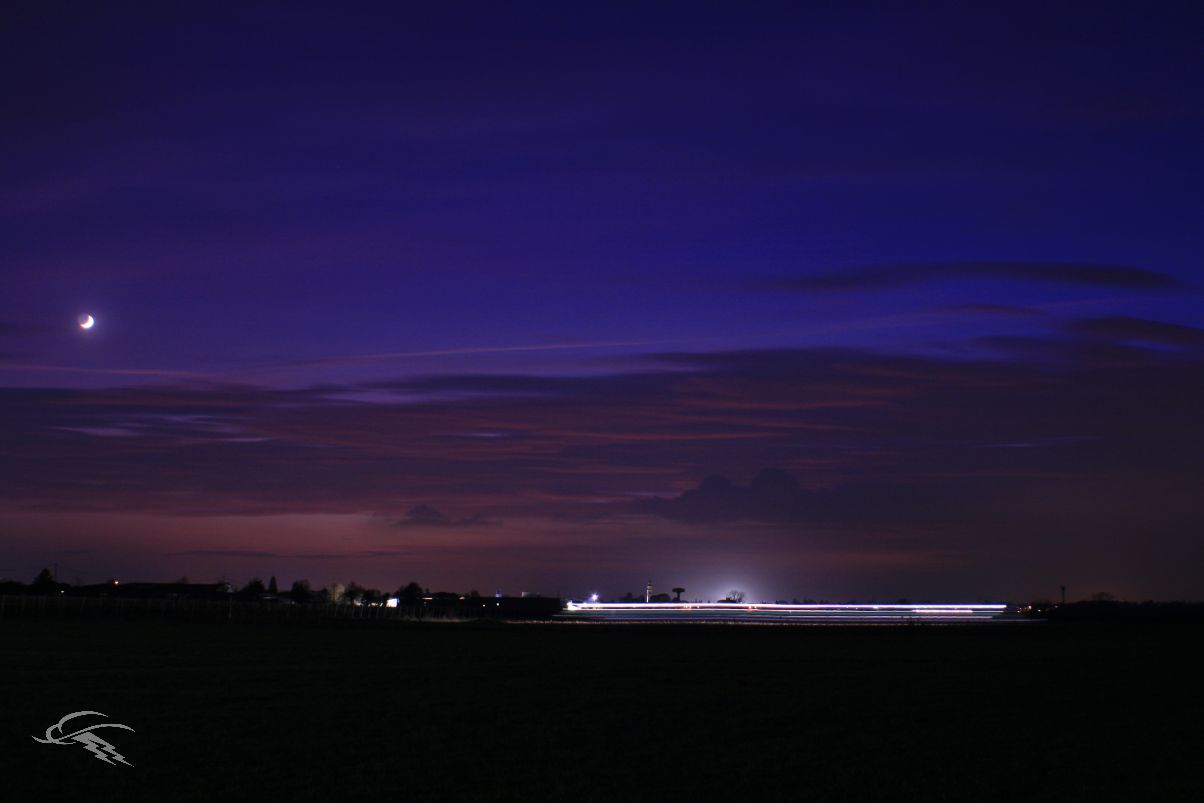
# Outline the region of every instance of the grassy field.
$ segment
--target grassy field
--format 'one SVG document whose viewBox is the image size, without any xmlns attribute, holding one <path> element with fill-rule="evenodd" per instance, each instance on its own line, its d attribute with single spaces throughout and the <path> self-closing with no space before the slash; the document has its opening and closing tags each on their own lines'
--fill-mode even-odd
<svg viewBox="0 0 1204 803">
<path fill-rule="evenodd" d="M 1204 800 L 1204 724 L 1199 665 L 1187 657 L 1204 632 L 1200 627 L 999 626 L 971 627 L 807 627 L 496 624 L 333 625 L 311 626 L 64 620 L 0 621 L 0 682 L 5 704 L 0 799 L 61 801 L 374 800 L 402 801 L 1005 800 Z M 70 711 L 96 709 L 137 730 L 109 734 L 135 767 L 105 765 L 80 748 L 37 744 L 31 739 Z"/>
</svg>

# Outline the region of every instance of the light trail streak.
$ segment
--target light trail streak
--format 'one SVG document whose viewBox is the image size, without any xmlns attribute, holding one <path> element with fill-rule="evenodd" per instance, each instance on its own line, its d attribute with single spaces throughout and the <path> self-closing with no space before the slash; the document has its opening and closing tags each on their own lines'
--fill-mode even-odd
<svg viewBox="0 0 1204 803">
<path fill-rule="evenodd" d="M 942 622 L 987 621 L 997 618 L 1006 612 L 1006 604 L 806 604 L 717 602 L 705 603 L 613 603 L 568 601 L 564 614 L 573 618 L 612 621 L 670 622 L 674 621 L 747 622 L 785 621 L 836 622 L 910 622 L 923 621 Z"/>
</svg>

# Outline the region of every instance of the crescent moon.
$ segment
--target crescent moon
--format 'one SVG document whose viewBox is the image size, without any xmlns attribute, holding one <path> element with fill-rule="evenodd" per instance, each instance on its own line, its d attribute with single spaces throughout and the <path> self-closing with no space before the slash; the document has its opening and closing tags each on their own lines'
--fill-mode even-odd
<svg viewBox="0 0 1204 803">
<path fill-rule="evenodd" d="M 78 321 L 80 327 L 86 330 L 92 328 L 95 323 L 95 319 L 90 314 L 80 315 Z"/>
</svg>

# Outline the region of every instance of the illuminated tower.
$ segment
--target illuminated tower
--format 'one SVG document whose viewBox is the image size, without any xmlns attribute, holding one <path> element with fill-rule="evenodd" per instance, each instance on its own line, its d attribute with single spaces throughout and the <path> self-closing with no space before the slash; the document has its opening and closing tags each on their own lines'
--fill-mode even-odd
<svg viewBox="0 0 1204 803">
<path fill-rule="evenodd" d="M 652 594 L 652 582 L 650 578 L 647 582 L 645 592 L 645 601 L 646 603 L 650 602 Z"/>
</svg>

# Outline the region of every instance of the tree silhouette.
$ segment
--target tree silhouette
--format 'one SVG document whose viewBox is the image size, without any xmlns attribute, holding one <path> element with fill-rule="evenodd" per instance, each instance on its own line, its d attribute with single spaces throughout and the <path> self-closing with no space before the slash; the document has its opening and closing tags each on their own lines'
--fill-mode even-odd
<svg viewBox="0 0 1204 803">
<path fill-rule="evenodd" d="M 411 606 L 420 604 L 423 596 L 423 588 L 416 581 L 412 581 L 398 590 L 396 594 L 402 604 Z"/>
<path fill-rule="evenodd" d="M 738 589 L 733 589 L 728 592 L 727 601 L 738 603 L 743 602 L 745 597 L 745 592 Z"/>
<path fill-rule="evenodd" d="M 685 592 L 684 588 L 679 587 L 671 589 L 675 596 L 673 602 L 681 602 L 681 595 Z"/>
<path fill-rule="evenodd" d="M 293 582 L 289 595 L 294 602 L 300 604 L 310 602 L 313 595 L 310 584 L 308 580 L 301 579 Z"/>
<path fill-rule="evenodd" d="M 278 595 L 278 590 L 277 579 L 275 576 L 271 576 L 267 589 L 270 594 L 274 595 Z"/>
<path fill-rule="evenodd" d="M 55 590 L 57 585 L 53 576 L 48 568 L 43 568 L 34 579 L 31 585 L 31 590 L 35 593 L 45 594 Z"/>
<path fill-rule="evenodd" d="M 346 586 L 343 596 L 345 601 L 351 604 L 355 604 L 358 602 L 363 602 L 366 589 L 353 580 Z"/>
<path fill-rule="evenodd" d="M 251 579 L 238 593 L 240 597 L 247 599 L 254 599 L 259 597 L 267 591 L 261 579 L 256 577 Z"/>
</svg>

